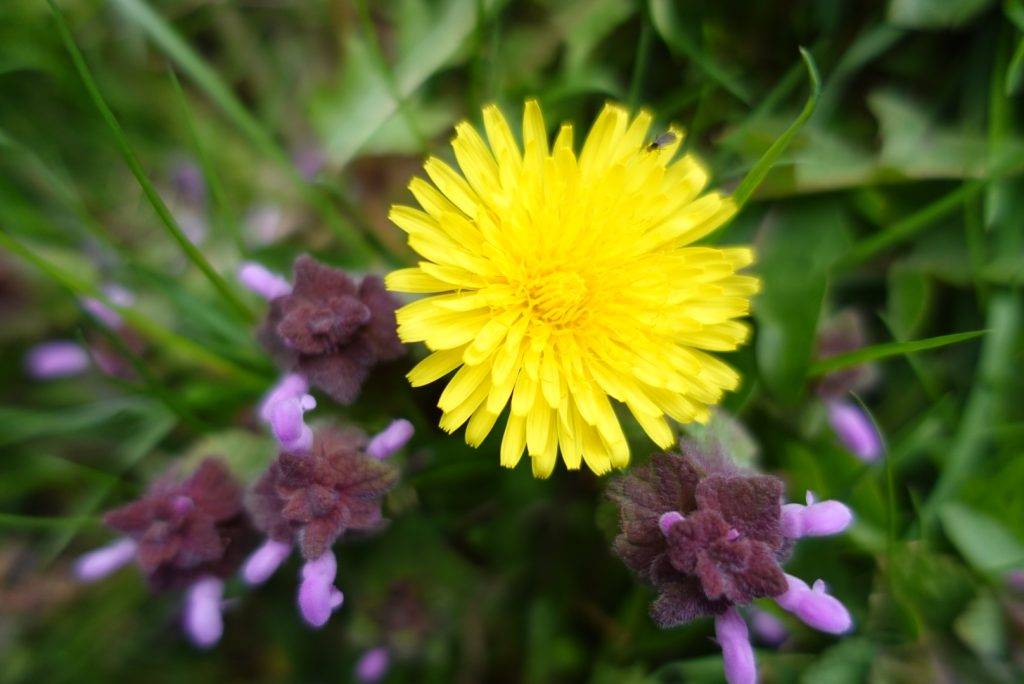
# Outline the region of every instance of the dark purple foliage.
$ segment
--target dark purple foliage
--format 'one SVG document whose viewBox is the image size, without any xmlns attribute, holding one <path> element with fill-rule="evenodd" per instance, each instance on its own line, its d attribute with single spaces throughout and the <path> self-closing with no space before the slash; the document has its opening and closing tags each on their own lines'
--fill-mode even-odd
<svg viewBox="0 0 1024 684">
<path fill-rule="evenodd" d="M 323 430 L 316 434 L 311 452 L 307 454 L 281 453 L 256 484 L 249 498 L 249 508 L 256 526 L 277 541 L 298 543 L 304 559 L 311 560 L 318 558 L 346 531 L 373 531 L 383 524 L 381 509 L 383 496 L 397 483 L 398 475 L 396 468 L 388 462 L 369 457 L 363 452 L 367 439 L 360 431 L 351 430 Z"/>
<path fill-rule="evenodd" d="M 404 353 L 404 348 L 397 336 L 395 314 L 398 303 L 384 288 L 382 281 L 376 276 L 365 276 L 358 286 L 345 272 L 321 264 L 306 254 L 295 260 L 293 289 L 291 293 L 273 300 L 259 336 L 265 345 L 287 368 L 304 374 L 309 382 L 343 404 L 350 404 L 355 400 L 369 372 L 376 364 L 396 359 Z"/>
<path fill-rule="evenodd" d="M 731 605 L 748 603 L 756 598 L 782 594 L 788 587 L 779 562 L 787 555 L 790 545 L 781 531 L 782 482 L 774 477 L 744 473 L 721 457 L 709 457 L 699 453 L 692 445 L 684 445 L 684 454 L 655 454 L 649 462 L 610 483 L 609 495 L 620 507 L 620 533 L 614 541 L 614 550 L 640 578 L 656 587 L 660 594 L 651 607 L 651 615 L 661 627 L 674 626 L 705 615 L 722 613 Z M 664 533 L 659 523 L 660 516 L 674 510 L 684 515 Z"/>
<path fill-rule="evenodd" d="M 156 480 L 142 498 L 106 513 L 104 520 L 108 526 L 125 534 L 138 544 L 137 561 L 154 589 L 177 588 L 187 586 L 200 577 L 207 575 L 226 577 L 232 574 L 253 545 L 255 536 L 243 510 L 243 490 L 220 461 L 214 458 L 207 458 L 191 476 L 183 480 L 173 471 Z"/>
</svg>

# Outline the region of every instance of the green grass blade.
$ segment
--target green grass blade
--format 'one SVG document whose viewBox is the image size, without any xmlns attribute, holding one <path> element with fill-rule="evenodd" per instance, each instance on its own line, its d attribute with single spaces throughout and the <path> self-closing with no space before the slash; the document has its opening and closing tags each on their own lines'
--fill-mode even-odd
<svg viewBox="0 0 1024 684">
<path fill-rule="evenodd" d="M 813 113 L 821 93 L 821 82 L 817 67 L 810 52 L 801 47 L 800 52 L 806 68 L 811 88 L 810 94 L 800 114 L 779 138 L 775 140 L 740 183 L 733 194 L 733 199 L 738 207 L 742 207 L 748 201 L 795 136 Z"/>
<path fill-rule="evenodd" d="M 264 155 L 278 162 L 342 243 L 350 260 L 356 262 L 370 258 L 375 253 L 365 237 L 369 230 L 351 201 L 345 197 L 340 206 L 350 220 L 351 226 L 341 221 L 331 197 L 303 179 L 287 155 L 271 134 L 239 101 L 216 73 L 178 34 L 171 25 L 155 12 L 142 0 L 114 0 L 126 16 L 141 27 L 167 56 L 205 92 L 233 123 Z"/>
<path fill-rule="evenodd" d="M 925 228 L 959 208 L 961 204 L 975 196 L 984 186 L 984 181 L 971 181 L 909 216 L 895 223 L 866 239 L 855 244 L 848 254 L 837 264 L 836 269 L 847 269 L 865 261 L 880 252 L 894 245 L 908 240 Z"/>
<path fill-rule="evenodd" d="M 986 334 L 987 330 L 981 330 L 952 334 L 904 342 L 894 342 L 864 347 L 854 351 L 822 359 L 812 364 L 808 372 L 809 377 L 816 377 L 861 364 L 897 356 L 935 349 L 975 339 Z"/>
<path fill-rule="evenodd" d="M 174 92 L 178 100 L 193 149 L 201 167 L 204 179 L 210 191 L 217 223 L 223 231 L 229 233 L 239 252 L 243 254 L 247 251 L 233 206 L 227 196 L 213 162 L 201 141 L 189 103 L 173 68 L 167 68 L 172 83 Z"/>
<path fill-rule="evenodd" d="M 672 52 L 680 53 L 687 58 L 706 75 L 727 91 L 745 104 L 750 104 L 753 98 L 748 88 L 716 61 L 703 52 L 685 33 L 677 28 L 678 22 L 673 9 L 673 3 L 668 0 L 650 0 L 648 7 L 650 22 Z"/>
<path fill-rule="evenodd" d="M 81 52 L 78 48 L 62 14 L 53 0 L 47 0 L 57 23 L 59 34 L 90 97 L 110 130 L 118 149 L 162 223 L 189 259 L 207 278 L 213 286 L 245 320 L 255 321 L 254 314 L 183 232 L 142 167 L 119 123 L 100 92 Z"/>
<path fill-rule="evenodd" d="M 129 325 L 154 343 L 165 348 L 180 361 L 191 365 L 196 363 L 213 372 L 232 377 L 237 381 L 255 389 L 265 386 L 265 378 L 229 360 L 209 351 L 206 347 L 166 329 L 133 309 L 117 305 L 109 300 L 103 292 L 56 267 L 44 258 L 0 229 L 0 246 L 30 263 L 56 282 L 77 296 L 95 298 L 120 314 Z"/>
<path fill-rule="evenodd" d="M 102 522 L 99 516 L 46 517 L 0 513 L 0 528 L 15 529 L 59 529 L 66 528 L 79 529 L 85 526 L 100 526 Z"/>
</svg>

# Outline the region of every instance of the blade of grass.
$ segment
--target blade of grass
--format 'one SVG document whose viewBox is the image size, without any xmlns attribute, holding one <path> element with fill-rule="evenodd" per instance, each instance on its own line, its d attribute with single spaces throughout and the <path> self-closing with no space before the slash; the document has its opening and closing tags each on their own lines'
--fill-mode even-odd
<svg viewBox="0 0 1024 684">
<path fill-rule="evenodd" d="M 816 377 L 861 364 L 891 357 L 939 348 L 975 339 L 986 334 L 988 330 L 981 330 L 952 334 L 904 342 L 893 342 L 865 347 L 846 353 L 822 359 L 812 364 L 808 371 L 808 377 Z"/>
<path fill-rule="evenodd" d="M 257 148 L 287 171 L 291 179 L 318 212 L 345 247 L 348 257 L 355 261 L 368 259 L 375 253 L 367 242 L 367 236 L 371 231 L 351 200 L 341 188 L 337 189 L 340 197 L 335 199 L 347 216 L 352 225 L 347 225 L 341 221 L 331 197 L 305 181 L 285 152 L 275 140 L 273 135 L 244 107 L 220 78 L 165 20 L 141 0 L 114 0 L 127 17 L 143 28 L 158 47 L 190 77 Z"/>
<path fill-rule="evenodd" d="M 53 0 L 47 0 L 56 21 L 61 39 L 92 101 L 110 130 L 118 149 L 162 223 L 192 263 L 202 272 L 230 306 L 245 320 L 253 322 L 256 316 L 213 267 L 201 252 L 187 237 L 179 226 L 142 167 L 119 123 L 100 92 L 81 52 L 78 48 L 62 14 Z"/>
<path fill-rule="evenodd" d="M 806 68 L 811 88 L 810 94 L 802 111 L 794 121 L 761 157 L 739 184 L 732 196 L 738 208 L 742 207 L 750 198 L 764 179 L 779 157 L 789 145 L 795 136 L 813 113 L 821 93 L 821 83 L 817 67 L 810 52 L 801 47 L 800 52 Z"/>
<path fill-rule="evenodd" d="M 122 482 L 122 476 L 156 448 L 159 443 L 172 431 L 176 424 L 175 418 L 158 407 L 158 411 L 144 414 L 137 431 L 128 437 L 120 446 L 118 450 L 121 456 L 117 472 L 111 475 L 107 481 L 97 485 L 75 508 L 75 519 L 91 518 L 118 484 Z M 48 564 L 61 554 L 73 538 L 81 530 L 81 525 L 72 525 L 60 530 L 50 541 L 42 555 L 42 564 Z"/>
<path fill-rule="evenodd" d="M 95 298 L 120 314 L 130 326 L 159 346 L 163 346 L 182 362 L 190 364 L 198 363 L 207 369 L 222 375 L 232 376 L 236 381 L 255 389 L 265 387 L 266 379 L 231 361 L 207 350 L 204 346 L 164 328 L 133 309 L 115 304 L 100 290 L 61 270 L 5 232 L 0 229 L 0 246 L 24 259 L 76 296 Z"/>
<path fill-rule="evenodd" d="M 677 29 L 678 23 L 675 16 L 672 3 L 668 0 L 650 0 L 648 7 L 651 23 L 673 53 L 681 54 L 687 58 L 708 77 L 745 104 L 751 104 L 752 97 L 747 87 L 713 59 L 703 52 L 685 32 Z"/>
<path fill-rule="evenodd" d="M 198 134 L 191 108 L 175 72 L 169 67 L 168 72 L 174 91 L 179 103 L 193 149 L 199 162 L 207 187 L 209 187 L 217 222 L 221 229 L 230 234 L 239 253 L 246 255 L 247 251 L 233 206 L 228 198 L 210 157 Z"/>
<path fill-rule="evenodd" d="M 855 244 L 846 256 L 836 264 L 836 270 L 845 270 L 862 263 L 881 251 L 911 238 L 925 228 L 959 208 L 961 204 L 975 196 L 985 185 L 984 181 L 977 180 L 963 184 L 958 188 L 920 210 L 861 241 Z"/>
<path fill-rule="evenodd" d="M 102 522 L 99 516 L 85 516 L 51 517 L 34 516 L 0 513 L 0 528 L 21 529 L 45 529 L 71 527 L 78 529 L 85 525 L 99 526 Z"/>
<path fill-rule="evenodd" d="M 642 9 L 640 13 L 641 19 L 641 31 L 635 54 L 628 98 L 629 111 L 635 112 L 639 104 L 643 84 L 651 51 L 652 31 L 651 21 L 648 12 Z"/>
</svg>

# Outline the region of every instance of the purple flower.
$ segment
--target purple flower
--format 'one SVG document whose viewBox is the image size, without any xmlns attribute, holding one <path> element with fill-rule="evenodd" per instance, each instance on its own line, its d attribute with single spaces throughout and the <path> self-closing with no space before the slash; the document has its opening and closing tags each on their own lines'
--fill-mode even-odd
<svg viewBox="0 0 1024 684">
<path fill-rule="evenodd" d="M 119 329 L 122 324 L 122 318 L 119 313 L 98 299 L 90 297 L 82 300 L 82 306 L 93 316 L 113 331 Z M 120 307 L 130 307 L 135 301 L 134 294 L 122 286 L 115 284 L 110 284 L 103 288 L 104 295 L 114 305 Z"/>
<path fill-rule="evenodd" d="M 83 555 L 76 562 L 74 566 L 74 574 L 81 582 L 93 582 L 104 578 L 133 560 L 137 552 L 137 545 L 135 541 L 126 538 L 115 541 L 106 546 Z"/>
<path fill-rule="evenodd" d="M 398 471 L 389 463 L 365 454 L 366 438 L 360 431 L 351 430 L 322 430 L 314 438 L 310 449 L 282 452 L 251 490 L 248 505 L 254 524 L 270 538 L 246 563 L 243 576 L 250 585 L 265 581 L 297 545 L 305 562 L 298 597 L 299 609 L 305 620 L 314 627 L 322 626 L 342 603 L 342 594 L 333 585 L 337 566 L 331 547 L 338 538 L 349 532 L 368 532 L 377 530 L 385 524 L 381 510 L 383 496 L 397 483 Z"/>
<path fill-rule="evenodd" d="M 291 293 L 292 288 L 288 281 L 281 276 L 270 271 L 260 264 L 253 262 L 245 262 L 240 267 L 238 273 L 239 281 L 249 290 L 270 301 Z"/>
<path fill-rule="evenodd" d="M 849 509 L 835 502 L 816 502 L 810 497 L 806 506 L 782 507 L 783 485 L 777 478 L 744 472 L 723 457 L 703 454 L 691 443 L 685 443 L 683 454 L 655 454 L 649 462 L 612 481 L 607 494 L 620 508 L 620 533 L 614 541 L 614 550 L 641 579 L 653 585 L 659 594 L 651 607 L 652 618 L 664 629 L 707 615 L 716 615 L 716 628 L 725 659 L 727 677 L 731 683 L 756 681 L 756 674 L 746 626 L 734 609 L 762 597 L 771 597 L 813 627 L 834 633 L 849 628 L 849 616 L 836 599 L 824 593 L 824 585 L 801 589 L 781 568 L 797 537 L 836 533 L 850 523 Z M 844 625 L 840 611 L 847 617 Z"/>
<path fill-rule="evenodd" d="M 405 352 L 396 332 L 395 311 L 398 302 L 384 289 L 382 281 L 374 276 L 366 276 L 358 286 L 343 272 L 321 264 L 308 256 L 300 256 L 294 264 L 294 284 L 291 292 L 273 299 L 260 335 L 264 344 L 284 366 L 303 375 L 314 386 L 324 391 L 339 403 L 350 404 L 355 400 L 371 369 L 379 363 L 397 359 Z"/>
<path fill-rule="evenodd" d="M 293 155 L 293 162 L 300 174 L 305 180 L 310 181 L 314 180 L 326 164 L 326 159 L 323 153 L 319 148 L 310 146 L 302 148 Z"/>
<path fill-rule="evenodd" d="M 788 538 L 795 539 L 810 536 L 827 536 L 839 533 L 846 529 L 853 520 L 852 510 L 840 502 L 831 500 L 816 502 L 813 493 L 808 491 L 806 495 L 807 505 L 793 503 L 782 505 L 782 522 L 783 532 Z"/>
<path fill-rule="evenodd" d="M 723 652 L 723 659 L 726 678 L 729 684 L 756 684 L 757 675 L 754 654 L 750 642 L 747 626 L 743 619 L 734 608 L 730 608 L 715 618 L 716 638 Z"/>
<path fill-rule="evenodd" d="M 402 448 L 412 437 L 414 433 L 414 428 L 408 420 L 399 419 L 393 421 L 387 428 L 373 437 L 367 445 L 365 450 L 368 455 L 378 459 L 386 459 Z"/>
<path fill-rule="evenodd" d="M 828 420 L 838 438 L 849 451 L 865 462 L 875 462 L 883 455 L 884 449 L 881 437 L 871 419 L 858 405 L 848 401 L 832 400 L 827 403 Z"/>
<path fill-rule="evenodd" d="M 246 561 L 243 566 L 242 575 L 248 585 L 256 585 L 261 584 L 271 577 L 292 552 L 292 545 L 288 543 L 267 539 Z"/>
<path fill-rule="evenodd" d="M 108 512 L 103 518 L 107 525 L 124 534 L 137 544 L 136 560 L 154 589 L 180 588 L 188 586 L 203 576 L 226 577 L 233 573 L 252 545 L 253 536 L 242 506 L 242 489 L 219 460 L 207 458 L 192 475 L 181 481 L 174 471 L 158 479 L 141 499 Z"/>
<path fill-rule="evenodd" d="M 205 203 L 206 197 L 206 184 L 202 171 L 197 164 L 189 160 L 183 160 L 174 165 L 171 175 L 171 182 L 176 195 L 180 198 L 183 203 L 194 205 L 201 205 Z"/>
<path fill-rule="evenodd" d="M 68 341 L 51 341 L 38 344 L 30 349 L 26 356 L 25 363 L 26 371 L 34 378 L 43 380 L 67 377 L 82 373 L 88 368 L 90 360 L 88 353 L 78 344 Z"/>
<path fill-rule="evenodd" d="M 84 555 L 75 563 L 75 574 L 82 581 L 91 582 L 106 576 L 134 558 L 154 590 L 181 588 L 186 590 L 183 617 L 183 628 L 193 643 L 202 648 L 210 647 L 219 640 L 223 630 L 221 607 L 224 589 L 223 579 L 234 572 L 252 545 L 254 535 L 242 508 L 242 490 L 219 460 L 207 458 L 190 477 L 182 479 L 173 471 L 156 480 L 142 498 L 107 513 L 104 517 L 106 524 L 127 536 L 107 546 Z"/>
<path fill-rule="evenodd" d="M 386 675 L 390 665 L 390 654 L 386 647 L 381 646 L 369 650 L 362 654 L 357 663 L 355 669 L 355 676 L 357 680 L 363 684 L 374 684 L 382 679 Z"/>
<path fill-rule="evenodd" d="M 861 314 L 853 309 L 845 309 L 824 323 L 818 333 L 817 346 L 817 359 L 824 359 L 854 351 L 867 344 L 866 324 Z M 843 398 L 853 392 L 864 392 L 872 388 L 877 382 L 877 368 L 870 364 L 860 364 L 842 370 L 829 373 L 819 380 L 816 388 L 819 395 L 825 400 Z"/>
<path fill-rule="evenodd" d="M 781 620 L 773 614 L 752 606 L 747 610 L 750 621 L 750 626 L 754 634 L 761 643 L 774 647 L 781 645 L 789 636 L 789 631 Z"/>
<path fill-rule="evenodd" d="M 223 620 L 221 612 L 221 605 L 224 589 L 224 583 L 222 579 L 207 576 L 198 580 L 190 586 L 186 593 L 183 621 L 184 630 L 194 644 L 201 648 L 209 648 L 218 642 L 223 632 Z"/>
<path fill-rule="evenodd" d="M 852 627 L 852 619 L 845 607 L 835 598 L 827 594 L 827 588 L 823 580 L 817 580 L 811 588 L 803 580 L 787 574 L 786 577 L 788 588 L 785 593 L 775 597 L 776 604 L 794 614 L 807 624 L 817 630 L 833 634 L 842 634 Z"/>
</svg>

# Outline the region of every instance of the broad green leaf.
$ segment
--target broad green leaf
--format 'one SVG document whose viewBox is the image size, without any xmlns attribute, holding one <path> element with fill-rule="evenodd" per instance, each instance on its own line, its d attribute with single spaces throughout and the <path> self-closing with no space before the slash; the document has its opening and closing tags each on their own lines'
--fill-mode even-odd
<svg viewBox="0 0 1024 684">
<path fill-rule="evenodd" d="M 815 377 L 860 364 L 900 355 L 914 353 L 943 347 L 971 340 L 985 335 L 987 331 L 981 330 L 953 334 L 903 342 L 894 342 L 864 347 L 851 352 L 822 359 L 814 363 L 808 372 L 810 376 Z"/>
<path fill-rule="evenodd" d="M 849 637 L 843 639 L 820 655 L 815 662 L 805 669 L 801 676 L 800 681 L 806 684 L 817 684 L 825 681 L 831 684 L 859 684 L 867 680 L 873 659 L 876 653 L 876 647 L 871 640 L 861 637 Z"/>
<path fill-rule="evenodd" d="M 988 593 L 981 593 L 954 622 L 954 631 L 976 654 L 983 658 L 996 658 L 1005 654 L 1006 633 L 1003 608 L 995 597 Z"/>
<path fill-rule="evenodd" d="M 986 514 L 975 511 L 960 503 L 950 502 L 941 507 L 940 518 L 947 535 L 966 560 L 974 567 L 982 573 L 994 575 L 1024 566 L 1024 543 L 1009 531 L 1001 522 Z"/>
<path fill-rule="evenodd" d="M 771 391 L 786 402 L 795 402 L 801 394 L 814 351 L 816 335 L 827 287 L 829 268 L 847 249 L 849 242 L 847 219 L 842 206 L 833 201 L 817 200 L 787 206 L 770 215 L 759 235 L 758 272 L 763 282 L 763 289 L 755 304 L 754 314 L 757 324 L 756 354 L 759 374 Z"/>
</svg>

